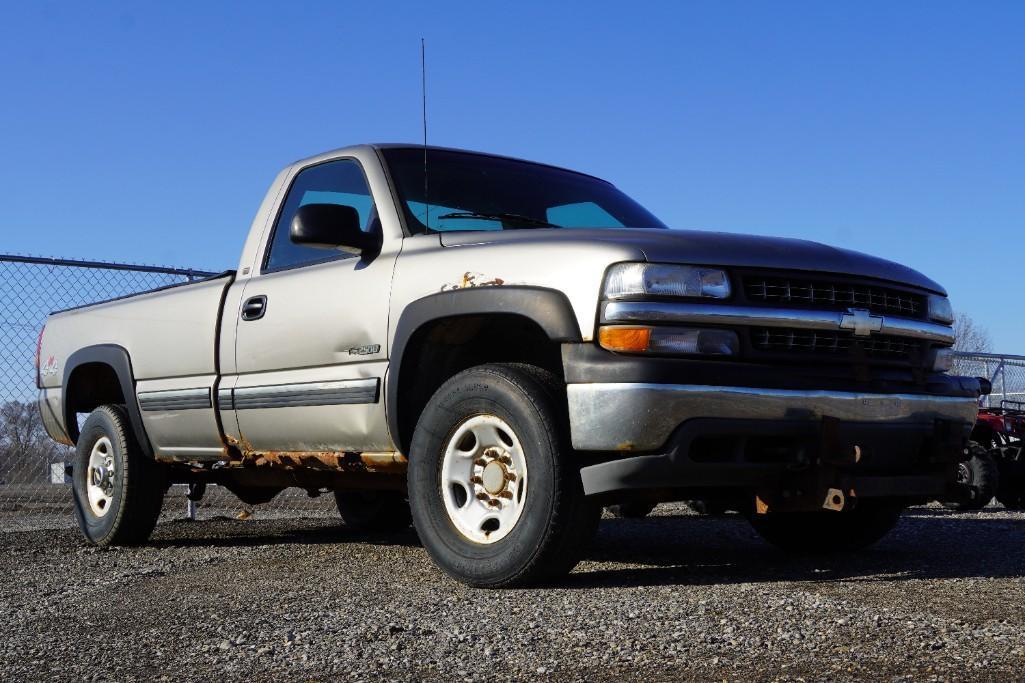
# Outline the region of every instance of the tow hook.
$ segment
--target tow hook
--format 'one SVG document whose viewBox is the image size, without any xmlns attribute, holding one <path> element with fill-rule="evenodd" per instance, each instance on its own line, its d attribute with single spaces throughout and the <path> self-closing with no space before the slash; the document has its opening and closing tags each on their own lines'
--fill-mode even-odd
<svg viewBox="0 0 1025 683">
<path fill-rule="evenodd" d="M 835 488 L 828 488 L 822 507 L 825 509 L 839 512 L 844 509 L 846 502 L 846 497 L 843 491 Z"/>
</svg>

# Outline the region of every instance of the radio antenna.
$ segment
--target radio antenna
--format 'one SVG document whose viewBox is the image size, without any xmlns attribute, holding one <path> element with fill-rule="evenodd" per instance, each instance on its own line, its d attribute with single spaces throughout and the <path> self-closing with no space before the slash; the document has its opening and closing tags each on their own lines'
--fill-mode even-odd
<svg viewBox="0 0 1025 683">
<path fill-rule="evenodd" d="M 427 105 L 426 82 L 425 49 L 424 37 L 421 37 L 421 70 L 422 104 L 423 142 L 424 154 L 424 193 L 425 215 L 425 225 L 429 230 L 429 212 L 430 210 L 428 190 L 428 158 L 427 135 Z"/>
</svg>

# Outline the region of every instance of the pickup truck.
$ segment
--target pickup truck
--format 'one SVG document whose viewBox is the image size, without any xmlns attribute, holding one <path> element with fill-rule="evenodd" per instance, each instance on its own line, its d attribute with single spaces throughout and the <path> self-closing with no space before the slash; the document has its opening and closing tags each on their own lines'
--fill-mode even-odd
<svg viewBox="0 0 1025 683">
<path fill-rule="evenodd" d="M 250 505 L 268 501 L 288 486 L 334 495 L 345 525 L 382 534 L 413 526 L 433 560 L 449 575 L 475 586 L 497 587 L 551 581 L 575 566 L 593 535 L 604 507 L 641 510 L 661 501 L 699 499 L 734 505 L 771 544 L 796 552 L 850 551 L 868 546 L 890 531 L 907 505 L 951 496 L 985 382 L 948 375 L 953 340 L 951 307 L 942 286 L 907 266 L 807 241 L 672 229 L 605 180 L 549 165 L 437 147 L 361 144 L 292 163 L 275 178 L 250 228 L 235 272 L 50 315 L 40 335 L 37 360 L 41 415 L 52 438 L 76 447 L 72 486 L 80 528 L 89 544 L 143 543 L 153 530 L 168 485 L 185 482 L 197 497 L 209 483 L 224 486 Z"/>
</svg>

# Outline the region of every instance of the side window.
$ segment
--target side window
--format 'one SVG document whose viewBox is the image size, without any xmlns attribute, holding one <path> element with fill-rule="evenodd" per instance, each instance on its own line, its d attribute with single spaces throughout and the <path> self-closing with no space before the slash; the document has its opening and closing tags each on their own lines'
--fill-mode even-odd
<svg viewBox="0 0 1025 683">
<path fill-rule="evenodd" d="M 264 268 L 265 272 L 332 260 L 346 256 L 341 252 L 298 245 L 291 242 L 289 234 L 291 222 L 297 210 L 303 205 L 317 203 L 326 203 L 350 206 L 357 210 L 363 231 L 369 230 L 375 212 L 372 197 L 361 168 L 355 160 L 343 159 L 306 168 L 298 174 L 292 184 L 274 228 Z"/>
</svg>

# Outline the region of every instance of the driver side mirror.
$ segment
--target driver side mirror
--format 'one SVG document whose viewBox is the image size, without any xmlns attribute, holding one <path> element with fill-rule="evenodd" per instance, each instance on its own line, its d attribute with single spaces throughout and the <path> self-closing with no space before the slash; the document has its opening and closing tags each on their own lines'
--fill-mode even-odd
<svg viewBox="0 0 1025 683">
<path fill-rule="evenodd" d="M 307 204 L 299 208 L 292 220 L 290 228 L 290 239 L 293 243 L 316 248 L 337 249 L 357 256 L 380 248 L 379 237 L 365 232 L 361 229 L 359 215 L 356 209 L 350 206 L 331 204 Z"/>
</svg>

